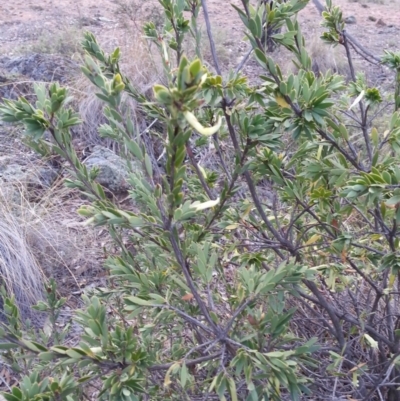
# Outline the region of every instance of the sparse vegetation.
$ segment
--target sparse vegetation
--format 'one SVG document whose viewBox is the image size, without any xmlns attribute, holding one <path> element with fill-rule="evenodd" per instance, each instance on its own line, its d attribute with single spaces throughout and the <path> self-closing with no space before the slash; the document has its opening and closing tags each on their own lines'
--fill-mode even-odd
<svg viewBox="0 0 400 401">
<path fill-rule="evenodd" d="M 24 54 L 29 53 L 56 54 L 60 54 L 64 56 L 75 56 L 75 59 L 81 52 L 80 39 L 82 35 L 82 31 L 79 27 L 71 26 L 60 26 L 56 32 L 51 32 L 46 29 L 41 28 L 35 35 L 34 33 L 35 40 L 16 49 L 15 48 L 16 53 Z"/>
<path fill-rule="evenodd" d="M 136 0 L 116 0 L 117 8 L 116 12 L 119 17 L 123 19 L 127 26 L 129 22 L 134 24 L 135 28 L 137 28 L 136 32 L 140 31 L 140 23 L 147 20 L 151 20 L 157 28 L 161 28 L 164 22 L 164 17 L 162 8 L 157 1 L 143 2 Z"/>
<path fill-rule="evenodd" d="M 85 33 L 82 45 L 85 54 L 82 71 L 94 87 L 98 103 L 93 108 L 93 95 L 81 109 L 83 116 L 126 161 L 129 189 L 123 198 L 97 183 L 98 169 L 88 170 L 73 143 L 82 122 L 72 107 L 69 91 L 55 83 L 34 85 L 35 101 L 5 99 L 0 108 L 2 121 L 24 127 L 25 143 L 43 157 L 51 157 L 60 166 L 67 166 L 65 186 L 82 197 L 79 212 L 89 226 L 106 228 L 114 244 L 105 248 L 108 282 L 82 295 L 83 307 L 73 312 L 78 338 L 71 346 L 71 326 L 56 324 L 67 299 L 57 295 L 56 280 L 45 283 L 45 297 L 34 308 L 48 317 L 42 331 L 22 327 L 20 307 L 27 303 L 16 296 L 26 283 L 4 273 L 8 293 L 16 293 L 15 299 L 3 291 L 5 323 L 0 326 L 2 358 L 18 374 L 19 384 L 3 394 L 8 401 L 81 400 L 226 400 L 375 399 L 400 400 L 398 385 L 400 377 L 400 254 L 400 167 L 400 53 L 393 51 L 372 59 L 387 66 L 395 78 L 388 94 L 370 84 L 353 62 L 353 50 L 363 51 L 347 34 L 340 9 L 327 0 L 321 41 L 346 53 L 348 69 L 328 60 L 328 65 L 314 64 L 310 53 L 320 57 L 320 44 L 307 47 L 297 16 L 308 2 L 300 0 L 260 2 L 254 7 L 245 0 L 237 8 L 260 70 L 254 86 L 239 68 L 222 76 L 221 60 L 202 0 L 159 0 L 164 12 L 163 24 L 144 23 L 147 49 L 158 50 L 158 56 L 139 53 L 139 62 L 154 67 L 150 61 L 159 56 L 161 70 L 151 70 L 143 80 L 128 78 L 119 47 L 106 54 L 92 33 Z M 16 219 L 0 226 L 0 239 L 12 253 L 2 253 L 30 278 L 37 271 L 16 248 L 29 251 Z M 296 69 L 284 75 L 269 50 L 279 45 L 290 53 Z M 191 44 L 209 40 L 209 65 L 204 65 L 201 45 L 189 60 L 184 50 Z M 206 21 L 206 35 L 197 28 L 201 9 Z M 89 133 L 95 142 L 95 129 Z"/>
</svg>

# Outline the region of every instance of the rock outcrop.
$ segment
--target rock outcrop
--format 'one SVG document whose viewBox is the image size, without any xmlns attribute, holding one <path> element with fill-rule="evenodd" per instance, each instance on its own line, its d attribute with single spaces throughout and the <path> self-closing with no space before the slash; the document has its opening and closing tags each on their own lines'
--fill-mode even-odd
<svg viewBox="0 0 400 401">
<path fill-rule="evenodd" d="M 130 188 L 128 182 L 127 182 L 129 171 L 125 161 L 115 153 L 109 149 L 101 146 L 95 146 L 92 151 L 91 155 L 84 161 L 85 165 L 90 169 L 97 167 L 99 169 L 99 173 L 96 179 L 96 181 L 115 194 L 126 192 Z M 138 168 L 140 167 L 133 163 L 133 168 Z"/>
</svg>

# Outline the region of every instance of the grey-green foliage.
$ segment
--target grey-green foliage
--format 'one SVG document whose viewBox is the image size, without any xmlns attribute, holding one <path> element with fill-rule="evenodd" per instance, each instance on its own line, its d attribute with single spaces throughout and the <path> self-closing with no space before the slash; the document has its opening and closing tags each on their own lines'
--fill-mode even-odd
<svg viewBox="0 0 400 401">
<path fill-rule="evenodd" d="M 374 118 L 383 110 L 380 89 L 370 87 L 364 76 L 353 73 L 350 84 L 330 71 L 315 77 L 296 16 L 308 1 L 260 2 L 254 7 L 246 0 L 237 8 L 262 71 L 262 85 L 251 87 L 243 74 L 231 72 L 222 78 L 203 67 L 200 57 L 190 62 L 183 52 L 185 38 L 192 35 L 199 40 L 196 20 L 202 3 L 198 0 L 160 0 L 166 21 L 160 33 L 151 21 L 144 26 L 145 36 L 159 48 L 165 69 L 166 85 L 156 85 L 151 100 L 139 93 L 120 69 L 118 48 L 108 56 L 89 32 L 82 43 L 87 56 L 82 71 L 98 89 L 98 97 L 104 101 L 107 123 L 100 127 L 99 134 L 118 142 L 126 161 L 141 165 L 142 169 L 131 169 L 129 194 L 137 206 L 136 210 L 122 210 L 96 181 L 96 170 L 88 171 L 72 148 L 70 128 L 79 124 L 79 118 L 68 106 L 68 91 L 56 85 L 34 87 L 38 100 L 34 106 L 25 100 L 5 101 L 0 110 L 3 121 L 22 124 L 28 145 L 43 155 L 57 154 L 68 161 L 71 173 L 66 185 L 78 189 L 93 202 L 79 210 L 90 224 L 107 227 L 120 249 L 120 255 L 109 257 L 104 265 L 113 281 L 83 299 L 86 306 L 74 315 L 83 330 L 79 345 L 73 348 L 63 344 L 68 329 L 59 333 L 55 323 L 64 300 L 57 301 L 54 286 L 49 287 L 48 302 L 40 302 L 39 309 L 50 313 L 53 329 L 42 332 L 39 340 L 22 331 L 12 298 L 6 300 L 9 324 L 1 329 L 3 355 L 21 375 L 20 385 L 3 395 L 8 400 L 83 400 L 96 386 L 98 400 L 177 400 L 210 399 L 215 395 L 222 400 L 299 399 L 311 393 L 314 398 L 349 396 L 357 400 L 380 396 L 396 397 L 399 356 L 398 300 L 400 171 L 398 167 L 400 126 L 397 98 L 384 130 L 374 128 Z M 122 93 L 135 98 L 150 123 L 157 119 L 166 154 L 160 169 L 143 138 L 147 138 L 121 110 Z M 270 38 L 291 52 L 299 73 L 285 76 L 266 50 L 264 37 L 270 24 L 286 29 Z M 328 1 L 323 23 L 327 30 L 322 39 L 334 45 L 345 45 L 341 12 Z M 213 169 L 201 166 L 196 155 L 213 145 L 218 160 Z M 398 73 L 397 53 L 387 54 L 382 61 Z"/>
</svg>

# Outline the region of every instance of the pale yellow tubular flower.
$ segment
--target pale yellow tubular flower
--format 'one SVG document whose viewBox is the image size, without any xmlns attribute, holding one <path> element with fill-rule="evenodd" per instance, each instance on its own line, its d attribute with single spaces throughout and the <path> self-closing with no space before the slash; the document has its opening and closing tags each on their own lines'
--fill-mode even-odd
<svg viewBox="0 0 400 401">
<path fill-rule="evenodd" d="M 200 211 L 205 209 L 214 207 L 215 206 L 220 203 L 220 199 L 219 196 L 216 200 L 212 200 L 205 202 L 201 203 L 197 201 L 193 203 L 190 207 L 196 211 Z"/>
<path fill-rule="evenodd" d="M 205 82 L 207 80 L 208 74 L 206 73 L 204 73 L 201 78 L 200 82 L 200 86 L 202 86 Z"/>
<path fill-rule="evenodd" d="M 365 94 L 365 90 L 362 90 L 358 97 L 355 100 L 351 105 L 348 110 L 349 111 L 361 101 Z"/>
<path fill-rule="evenodd" d="M 364 337 L 370 346 L 370 347 L 374 349 L 378 349 L 378 342 L 371 337 L 370 335 L 366 334 L 364 334 Z"/>
<path fill-rule="evenodd" d="M 222 119 L 219 115 L 217 123 L 214 126 L 210 127 L 206 127 L 202 126 L 195 116 L 194 114 L 189 111 L 185 111 L 184 114 L 185 117 L 190 126 L 194 129 L 200 134 L 204 136 L 210 136 L 214 134 L 220 129 L 222 123 Z"/>
<path fill-rule="evenodd" d="M 165 62 L 168 64 L 169 63 L 169 59 L 168 52 L 166 45 L 164 41 L 162 41 L 162 47 L 163 49 Z"/>
</svg>

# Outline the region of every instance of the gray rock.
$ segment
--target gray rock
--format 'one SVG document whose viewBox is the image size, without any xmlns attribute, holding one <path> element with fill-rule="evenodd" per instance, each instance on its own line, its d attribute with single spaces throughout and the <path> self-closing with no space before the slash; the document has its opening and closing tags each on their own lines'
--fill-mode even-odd
<svg viewBox="0 0 400 401">
<path fill-rule="evenodd" d="M 88 26 L 99 26 L 101 25 L 99 21 L 97 19 L 84 16 L 83 15 L 80 19 L 79 17 L 79 24 L 81 27 Z"/>
<path fill-rule="evenodd" d="M 11 99 L 17 99 L 20 95 L 25 95 L 32 92 L 31 84 L 27 83 L 27 79 L 22 76 L 23 83 L 21 83 L 21 76 L 11 76 L 10 74 L 0 67 L 0 102 L 2 98 Z"/>
<path fill-rule="evenodd" d="M 79 66 L 71 60 L 60 56 L 45 54 L 32 54 L 16 57 L 0 57 L 0 98 L 7 98 L 14 99 L 22 95 L 26 95 L 32 93 L 32 85 L 30 81 L 50 82 L 55 81 L 62 83 L 66 83 L 70 77 L 79 71 Z"/>
<path fill-rule="evenodd" d="M 355 16 L 350 16 L 346 18 L 345 18 L 344 22 L 347 24 L 356 24 L 356 20 Z"/>
<path fill-rule="evenodd" d="M 10 58 L 11 57 L 4 57 L 0 58 L 0 67 L 4 70 L 13 75 L 22 75 L 36 81 L 44 81 L 49 82 L 53 81 L 66 82 L 68 78 L 74 70 L 78 72 L 78 66 L 76 63 L 69 59 L 54 55 L 33 53 L 33 54 Z"/>
<path fill-rule="evenodd" d="M 101 16 L 97 18 L 99 21 L 104 22 L 108 22 L 112 23 L 116 22 L 116 21 L 108 19 L 109 18 L 101 17 Z"/>
<path fill-rule="evenodd" d="M 13 205 L 17 206 L 22 204 L 25 200 L 31 200 L 35 201 L 40 198 L 43 193 L 54 183 L 58 176 L 58 170 L 53 167 L 49 164 L 42 161 L 35 155 L 31 153 L 20 154 L 16 148 L 15 152 L 10 149 L 4 154 L 0 154 L 0 196 L 4 197 L 9 200 L 6 202 L 14 209 Z M 0 149 L 9 149 L 2 146 L 4 141 L 0 145 Z"/>
<path fill-rule="evenodd" d="M 28 187 L 41 188 L 47 188 L 51 186 L 58 176 L 57 170 L 48 165 L 36 166 L 32 170 L 32 167 L 16 164 L 15 162 L 7 163 L 8 157 L 6 156 L 0 156 L 0 181 L 17 184 L 18 183 L 22 183 L 27 184 Z"/>
<path fill-rule="evenodd" d="M 105 187 L 115 194 L 126 192 L 130 187 L 128 181 L 129 170 L 125 161 L 111 150 L 101 146 L 95 146 L 92 151 L 91 155 L 83 163 L 90 169 L 95 167 L 99 168 L 99 173 L 96 179 L 97 182 Z M 138 165 L 133 165 L 133 168 L 138 168 Z"/>
<path fill-rule="evenodd" d="M 377 21 L 376 26 L 381 27 L 387 26 L 386 25 L 386 24 L 383 20 L 382 18 L 381 18 Z"/>
</svg>

